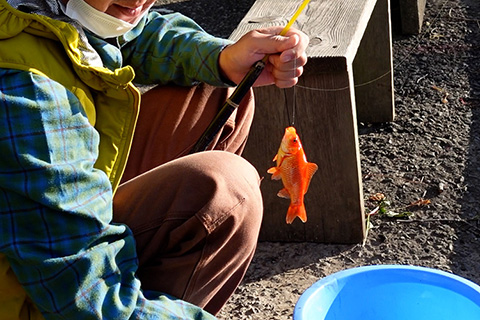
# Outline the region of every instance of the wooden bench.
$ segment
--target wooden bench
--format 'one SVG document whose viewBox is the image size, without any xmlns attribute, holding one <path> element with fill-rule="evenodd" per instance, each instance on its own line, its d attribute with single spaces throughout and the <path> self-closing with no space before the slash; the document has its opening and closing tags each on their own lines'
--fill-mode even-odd
<svg viewBox="0 0 480 320">
<path fill-rule="evenodd" d="M 278 149 L 285 127 L 289 125 L 286 107 L 292 112 L 293 89 L 284 90 L 274 86 L 255 88 L 256 102 L 256 113 L 252 130 L 244 154 L 256 167 L 265 178 L 262 184 L 265 209 L 264 220 L 260 236 L 260 241 L 305 241 L 329 243 L 359 243 L 365 236 L 364 208 L 357 127 L 357 121 L 368 122 L 391 122 L 394 117 L 391 35 L 389 0 L 312 0 L 294 26 L 308 34 L 311 40 L 308 50 L 309 61 L 296 89 L 296 114 L 295 125 L 305 148 L 308 160 L 318 164 L 319 169 L 313 178 L 305 199 L 308 220 L 304 225 L 298 218 L 290 225 L 285 224 L 285 217 L 289 204 L 288 200 L 277 197 L 277 193 L 282 187 L 281 182 L 270 180 L 270 174 L 266 173 L 267 169 L 275 164 L 272 160 Z M 229 38 L 236 40 L 251 29 L 274 25 L 284 26 L 302 1 L 296 0 L 257 0 Z"/>
</svg>

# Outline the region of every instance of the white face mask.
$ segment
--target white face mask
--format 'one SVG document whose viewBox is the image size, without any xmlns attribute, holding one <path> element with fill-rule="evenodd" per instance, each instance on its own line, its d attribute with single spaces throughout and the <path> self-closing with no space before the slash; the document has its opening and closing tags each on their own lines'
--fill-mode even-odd
<svg viewBox="0 0 480 320">
<path fill-rule="evenodd" d="M 122 35 L 134 28 L 139 21 L 141 17 L 133 24 L 127 22 L 100 11 L 90 5 L 83 0 L 68 0 L 65 10 L 65 14 L 72 19 L 76 20 L 86 28 L 97 35 L 102 38 L 110 38 Z M 147 9 L 144 14 L 148 13 Z"/>
</svg>

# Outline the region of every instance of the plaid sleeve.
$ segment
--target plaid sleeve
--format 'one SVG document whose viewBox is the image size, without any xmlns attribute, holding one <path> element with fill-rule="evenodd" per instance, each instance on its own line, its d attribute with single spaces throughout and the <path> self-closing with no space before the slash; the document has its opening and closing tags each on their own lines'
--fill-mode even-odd
<svg viewBox="0 0 480 320">
<path fill-rule="evenodd" d="M 0 182 L 0 251 L 6 255 L 18 279 L 34 302 L 47 319 L 205 319 L 213 317 L 197 307 L 161 294 L 149 293 L 149 300 L 145 297 L 135 276 L 137 261 L 133 236 L 125 226 L 111 224 L 112 212 L 112 190 L 106 174 L 92 167 L 97 157 L 98 134 L 88 121 L 83 109 L 74 95 L 57 83 L 46 78 L 27 72 L 0 69 Z"/>
<path fill-rule="evenodd" d="M 218 63 L 219 54 L 227 44 L 231 44 L 230 40 L 215 37 L 207 33 L 191 19 L 178 13 L 162 15 L 156 12 L 151 12 L 144 27 L 133 31 L 125 38 L 134 38 L 122 50 L 125 57 L 125 63 L 129 64 L 134 68 L 136 73 L 135 82 L 141 84 L 163 84 L 171 82 L 180 85 L 191 85 L 199 82 L 203 82 L 217 86 L 223 86 L 234 85 L 224 80 L 220 73 Z"/>
</svg>

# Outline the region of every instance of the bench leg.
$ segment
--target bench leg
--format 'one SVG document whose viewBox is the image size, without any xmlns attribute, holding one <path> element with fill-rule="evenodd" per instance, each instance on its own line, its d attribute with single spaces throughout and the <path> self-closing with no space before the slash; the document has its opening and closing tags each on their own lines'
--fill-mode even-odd
<svg viewBox="0 0 480 320">
<path fill-rule="evenodd" d="M 368 24 L 354 60 L 353 65 L 356 97 L 357 115 L 359 121 L 364 122 L 388 122 L 394 119 L 393 73 L 391 35 L 390 8 L 390 0 L 377 0 L 376 5 Z"/>
<path fill-rule="evenodd" d="M 285 216 L 290 201 L 277 197 L 277 193 L 282 187 L 281 181 L 270 181 L 270 176 L 265 171 L 274 164 L 272 160 L 277 151 L 285 126 L 289 125 L 285 104 L 291 109 L 291 90 L 284 95 L 283 90 L 273 87 L 255 88 L 257 107 L 252 130 L 244 156 L 253 163 L 265 178 L 261 185 L 265 204 L 264 219 L 260 237 L 261 241 L 306 241 L 330 243 L 357 243 L 363 240 L 365 229 L 363 207 L 363 197 L 357 131 L 352 69 L 344 58 L 320 59 L 309 59 L 309 67 L 301 78 L 301 82 L 296 94 L 296 113 L 295 126 L 302 140 L 308 161 L 317 163 L 319 169 L 312 179 L 310 187 L 305 199 L 308 221 L 304 224 L 297 219 L 290 225 L 285 224 Z M 341 90 L 328 90 L 333 88 Z"/>
<path fill-rule="evenodd" d="M 425 10 L 426 0 L 399 0 L 402 30 L 402 34 L 418 34 L 421 32 Z"/>
</svg>

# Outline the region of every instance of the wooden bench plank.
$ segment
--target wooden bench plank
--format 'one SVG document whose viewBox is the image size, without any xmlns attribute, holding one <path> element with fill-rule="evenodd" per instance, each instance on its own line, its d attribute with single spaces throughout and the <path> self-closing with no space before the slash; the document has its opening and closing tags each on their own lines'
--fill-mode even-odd
<svg viewBox="0 0 480 320">
<path fill-rule="evenodd" d="M 364 113 L 368 117 L 370 113 L 381 114 L 382 121 L 390 121 L 393 117 L 393 102 L 391 70 L 391 46 L 389 16 L 382 17 L 388 10 L 389 0 L 324 0 L 312 1 L 294 25 L 308 34 L 312 40 L 307 51 L 309 61 L 296 89 L 296 114 L 295 125 L 304 145 L 308 160 L 319 164 L 319 169 L 313 178 L 305 199 L 308 221 L 304 224 L 297 219 L 290 225 L 285 224 L 285 215 L 290 202 L 275 196 L 282 187 L 280 181 L 271 181 L 266 169 L 274 165 L 272 160 L 277 151 L 285 127 L 289 125 L 286 107 L 292 110 L 293 89 L 283 90 L 273 86 L 255 88 L 256 112 L 252 129 L 244 156 L 253 163 L 265 179 L 262 184 L 265 208 L 265 214 L 260 239 L 264 241 L 304 241 L 346 243 L 360 242 L 364 236 L 365 228 L 362 185 L 357 130 L 357 107 L 368 106 Z M 299 5 L 298 1 L 257 0 L 230 38 L 237 39 L 251 29 L 273 25 L 284 25 Z M 386 68 L 381 71 L 383 82 L 374 81 L 355 90 L 355 84 L 378 77 L 380 68 Z M 377 54 L 369 55 L 369 50 L 381 48 Z M 360 74 L 366 70 L 373 74 Z M 368 40 L 364 36 L 377 38 Z M 382 103 L 371 103 L 377 99 Z M 388 43 L 379 45 L 380 40 Z M 378 112 L 382 108 L 388 111 Z M 375 22 L 370 17 L 378 18 Z"/>
<path fill-rule="evenodd" d="M 342 1 L 311 1 L 301 16 L 297 20 L 294 25 L 310 36 L 311 44 L 308 50 L 309 57 L 346 57 L 352 60 L 370 17 L 369 13 L 373 11 L 375 1 L 355 0 L 344 0 Z M 263 0 L 255 2 L 248 13 L 229 38 L 235 39 L 257 26 L 284 26 L 302 1 L 296 0 Z"/>
</svg>

